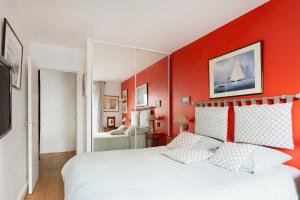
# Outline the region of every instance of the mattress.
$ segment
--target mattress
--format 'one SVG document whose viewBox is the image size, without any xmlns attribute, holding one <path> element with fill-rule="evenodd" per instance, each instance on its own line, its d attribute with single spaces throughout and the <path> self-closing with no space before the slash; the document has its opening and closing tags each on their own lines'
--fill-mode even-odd
<svg viewBox="0 0 300 200">
<path fill-rule="evenodd" d="M 148 200 L 152 199 L 161 200 L 180 200 L 184 199 L 195 200 L 242 200 L 265 200 L 269 199 L 276 200 L 297 200 L 298 198 L 294 180 L 299 174 L 299 170 L 288 166 L 282 165 L 270 169 L 262 173 L 257 174 L 235 173 L 213 165 L 207 161 L 203 161 L 196 164 L 189 165 L 185 165 L 162 156 L 161 153 L 167 147 L 156 147 L 152 148 L 88 153 L 73 158 L 63 167 L 62 172 L 65 188 L 65 200 L 97 200 L 101 199 L 110 200 L 141 200 L 139 199 Z"/>
</svg>

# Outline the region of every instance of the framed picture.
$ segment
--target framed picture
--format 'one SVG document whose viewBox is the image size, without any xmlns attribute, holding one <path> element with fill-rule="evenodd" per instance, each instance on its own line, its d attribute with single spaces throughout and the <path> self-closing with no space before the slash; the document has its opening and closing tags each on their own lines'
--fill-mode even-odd
<svg viewBox="0 0 300 200">
<path fill-rule="evenodd" d="M 119 96 L 108 96 L 104 95 L 103 100 L 103 111 L 106 112 L 119 112 Z"/>
<path fill-rule="evenodd" d="M 107 127 L 111 128 L 115 127 L 115 117 L 107 117 Z"/>
<path fill-rule="evenodd" d="M 190 97 L 189 96 L 186 96 L 182 97 L 182 104 L 185 105 L 189 105 L 190 103 Z"/>
<path fill-rule="evenodd" d="M 12 27 L 9 23 L 5 17 L 4 22 L 3 34 L 2 47 L 2 54 L 5 59 L 12 65 L 12 86 L 18 89 L 21 89 L 22 68 L 23 54 L 23 46 L 21 42 Z"/>
<path fill-rule="evenodd" d="M 209 72 L 210 98 L 216 98 L 234 96 L 254 94 L 258 94 L 263 92 L 262 73 L 261 41 L 239 49 L 213 59 L 209 60 Z"/>
<path fill-rule="evenodd" d="M 156 100 L 155 102 L 155 106 L 156 108 L 160 108 L 161 106 L 161 100 Z"/>
<path fill-rule="evenodd" d="M 137 106 L 140 107 L 144 106 L 148 106 L 148 83 L 146 83 L 142 85 L 138 87 L 137 86 L 136 92 L 137 90 Z"/>
<path fill-rule="evenodd" d="M 127 102 L 123 102 L 122 105 L 122 114 L 127 114 L 128 113 L 128 109 Z"/>
<path fill-rule="evenodd" d="M 122 94 L 121 97 L 122 95 L 122 100 L 127 101 L 128 97 L 128 90 L 126 89 L 124 90 L 122 90 Z"/>
</svg>

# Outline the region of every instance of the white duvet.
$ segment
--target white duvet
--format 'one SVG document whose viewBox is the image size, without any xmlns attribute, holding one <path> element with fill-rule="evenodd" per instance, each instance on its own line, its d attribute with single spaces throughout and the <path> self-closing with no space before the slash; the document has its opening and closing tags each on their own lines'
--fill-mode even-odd
<svg viewBox="0 0 300 200">
<path fill-rule="evenodd" d="M 294 168 L 282 165 L 271 169 L 259 174 L 234 173 L 213 165 L 206 161 L 191 165 L 185 165 L 170 159 L 161 155 L 161 152 L 167 147 L 158 147 L 145 149 L 131 150 L 112 151 L 89 153 L 74 157 L 64 167 L 62 171 L 65 187 L 65 199 L 68 200 L 298 200 L 294 179 L 299 175 L 299 171 Z"/>
</svg>

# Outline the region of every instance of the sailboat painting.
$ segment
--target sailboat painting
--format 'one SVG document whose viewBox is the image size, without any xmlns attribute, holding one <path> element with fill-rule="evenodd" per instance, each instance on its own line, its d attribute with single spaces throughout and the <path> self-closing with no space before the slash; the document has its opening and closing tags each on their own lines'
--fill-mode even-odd
<svg viewBox="0 0 300 200">
<path fill-rule="evenodd" d="M 262 93 L 262 80 L 261 57 L 261 42 L 256 43 L 216 58 L 210 60 L 209 63 L 210 94 L 210 98 L 216 98 L 232 96 L 244 95 L 251 94 Z"/>
</svg>

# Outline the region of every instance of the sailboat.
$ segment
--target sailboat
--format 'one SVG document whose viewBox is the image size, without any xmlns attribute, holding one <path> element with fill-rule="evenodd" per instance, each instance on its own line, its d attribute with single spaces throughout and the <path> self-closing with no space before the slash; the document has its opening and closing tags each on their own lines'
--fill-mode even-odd
<svg viewBox="0 0 300 200">
<path fill-rule="evenodd" d="M 245 80 L 245 76 L 240 63 L 238 60 L 236 60 L 230 77 L 230 81 L 234 82 L 243 80 L 244 78 Z"/>
</svg>

